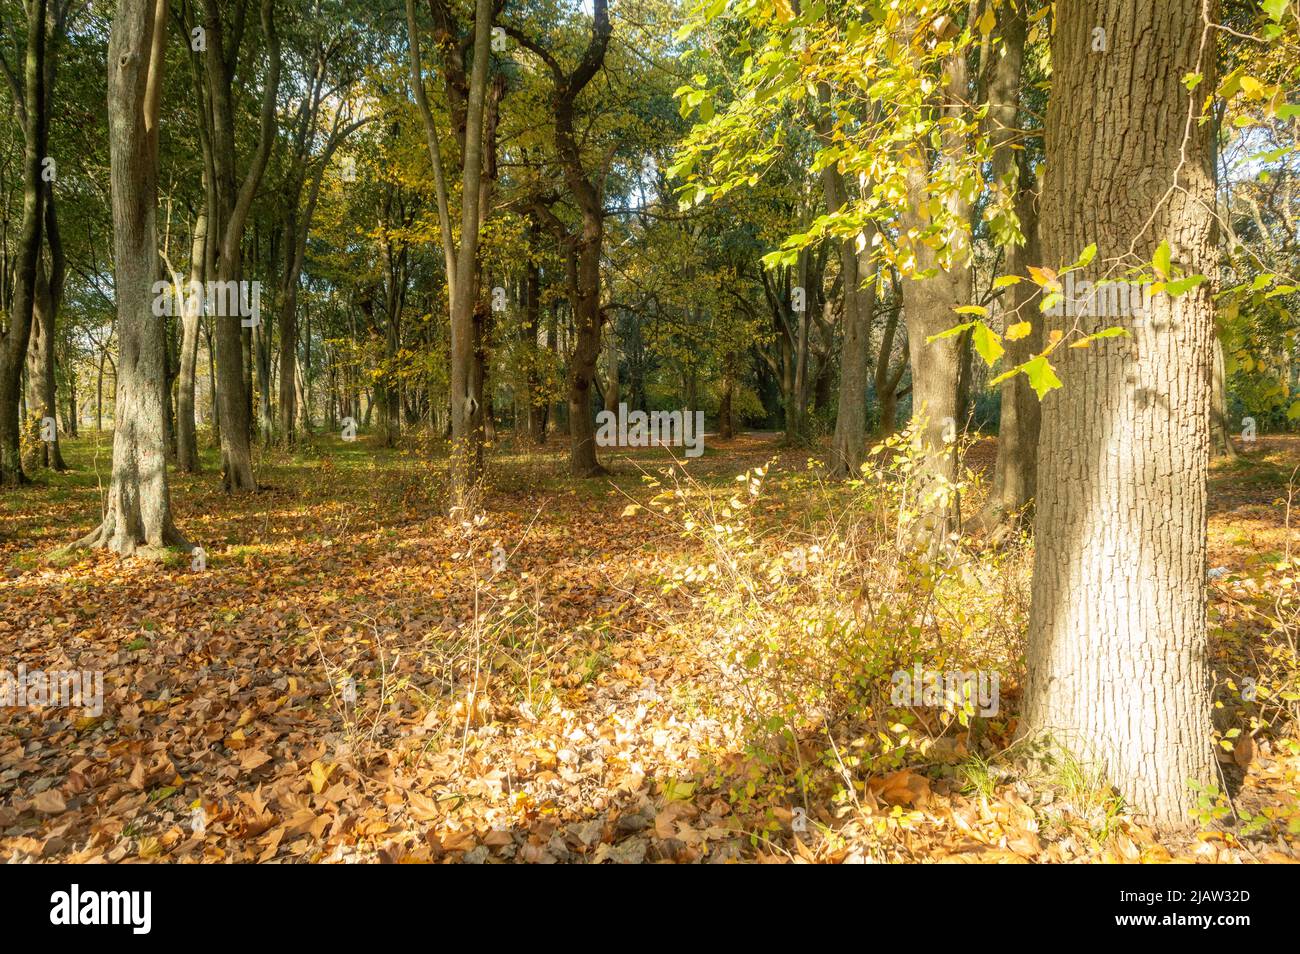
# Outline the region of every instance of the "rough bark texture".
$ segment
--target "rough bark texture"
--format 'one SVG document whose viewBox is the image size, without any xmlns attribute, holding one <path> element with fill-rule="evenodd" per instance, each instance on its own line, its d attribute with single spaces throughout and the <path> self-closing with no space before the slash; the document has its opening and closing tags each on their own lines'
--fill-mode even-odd
<svg viewBox="0 0 1300 954">
<path fill-rule="evenodd" d="M 1132 335 L 1058 357 L 1063 386 L 1044 400 L 1040 446 L 1035 561 L 1024 719 L 1026 732 L 1045 734 L 1104 771 L 1136 813 L 1157 824 L 1183 824 L 1195 801 L 1188 783 L 1208 784 L 1214 779 L 1206 650 L 1206 497 L 1213 320 L 1211 289 L 1208 283 L 1178 298 L 1156 293 L 1146 319 L 1084 318 L 1082 325 L 1126 324 Z M 1207 126 L 1190 125 L 1185 73 L 1205 73 L 1204 88 L 1213 88 L 1212 40 L 1203 45 L 1200 0 L 1111 0 L 1060 4 L 1052 48 L 1053 86 L 1046 131 L 1047 160 L 1042 209 L 1042 233 L 1048 263 L 1072 262 L 1090 241 L 1098 244 L 1097 264 L 1127 253 L 1132 241 L 1137 258 L 1149 261 L 1161 238 L 1178 250 L 1174 260 L 1189 273 L 1214 273 L 1213 191 Z M 1179 185 L 1144 231 L 1151 210 L 1131 188 L 1147 172 Z M 1092 32 L 1100 25 L 1107 31 L 1107 52 L 1092 52 Z M 1052 319 L 1047 327 L 1062 327 L 1072 319 Z"/>
<path fill-rule="evenodd" d="M 173 526 L 168 488 L 164 418 L 165 386 L 165 328 L 152 312 L 152 287 L 157 271 L 156 211 L 158 143 L 157 112 L 167 8 L 165 0 L 119 0 L 108 49 L 108 102 L 115 265 L 114 277 L 120 346 L 111 479 L 104 518 L 100 526 L 78 542 L 78 546 L 108 548 L 127 556 L 142 547 L 189 546 Z"/>
</svg>

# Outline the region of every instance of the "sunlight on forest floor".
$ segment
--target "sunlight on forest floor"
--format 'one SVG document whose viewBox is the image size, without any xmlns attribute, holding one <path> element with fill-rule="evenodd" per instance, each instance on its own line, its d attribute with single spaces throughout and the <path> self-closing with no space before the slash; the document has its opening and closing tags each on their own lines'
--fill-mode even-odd
<svg viewBox="0 0 1300 954">
<path fill-rule="evenodd" d="M 0 630 L 11 670 L 103 670 L 103 713 L 53 707 L 0 709 L 0 860 L 528 861 L 601 860 L 1287 861 L 1300 858 L 1300 754 L 1296 686 L 1297 575 L 1286 531 L 1288 478 L 1300 460 L 1300 440 L 1264 437 L 1241 459 L 1216 463 L 1211 490 L 1211 635 L 1224 796 L 1208 791 L 1194 832 L 1162 838 L 1126 816 L 1121 802 L 1076 766 L 1013 746 L 1028 601 L 1029 547 L 965 545 L 941 567 L 925 566 L 891 545 L 890 489 L 867 480 L 849 488 L 820 481 L 811 450 L 782 449 L 772 435 L 741 435 L 665 476 L 662 449 L 614 457 L 611 480 L 569 480 L 562 448 L 496 447 L 484 514 L 458 527 L 439 514 L 444 472 L 422 449 L 323 440 L 294 454 L 268 451 L 258 464 L 264 491 L 234 500 L 221 494 L 211 450 L 202 475 L 171 480 L 178 527 L 207 553 L 202 570 L 180 553 L 161 563 L 62 550 L 94 524 L 112 450 L 107 434 L 64 444 L 72 468 L 0 500 Z M 889 678 L 920 660 L 926 668 L 1000 673 L 1001 708 L 973 718 L 959 706 L 895 706 Z M 986 439 L 966 459 L 979 467 L 992 460 Z"/>
</svg>

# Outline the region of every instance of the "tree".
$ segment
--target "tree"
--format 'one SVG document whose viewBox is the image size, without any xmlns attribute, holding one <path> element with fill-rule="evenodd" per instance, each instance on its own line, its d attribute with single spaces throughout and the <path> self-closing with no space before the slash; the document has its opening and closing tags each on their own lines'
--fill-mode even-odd
<svg viewBox="0 0 1300 954">
<path fill-rule="evenodd" d="M 445 83 L 449 108 L 460 140 L 461 208 L 459 243 L 452 239 L 448 181 L 442 161 L 438 131 L 424 86 L 419 39 L 413 0 L 406 1 L 412 89 L 422 118 L 436 188 L 441 242 L 446 263 L 450 320 L 450 418 L 452 446 L 452 511 L 471 510 L 483 472 L 483 399 L 474 393 L 475 307 L 479 286 L 478 247 L 485 211 L 483 205 L 484 135 L 493 11 L 493 0 L 476 0 L 472 38 L 472 64 L 467 78 L 464 66 L 465 49 L 448 6 L 441 0 L 433 0 L 430 5 L 439 23 Z"/>
<path fill-rule="evenodd" d="M 46 86 L 47 0 L 26 0 L 27 30 L 21 92 L 16 77 L 6 62 L 2 65 L 15 96 L 25 141 L 23 161 L 23 213 L 11 313 L 0 340 L 0 486 L 20 484 L 26 480 L 21 461 L 19 408 L 21 393 L 21 378 L 32 329 L 43 227 L 45 185 L 42 175 L 42 166 L 47 149 L 49 115 L 46 104 Z"/>
<path fill-rule="evenodd" d="M 601 262 L 604 234 L 604 208 L 603 167 L 592 171 L 584 162 L 575 125 L 575 102 L 603 65 L 613 28 L 608 13 L 608 0 L 593 0 L 593 17 L 590 38 L 575 68 L 567 71 L 549 49 L 517 28 L 507 26 L 507 32 L 541 60 L 551 73 L 550 107 L 555 146 L 566 184 L 581 213 L 581 230 L 576 249 L 576 294 L 574 304 L 576 342 L 569 367 L 570 470 L 575 476 L 590 477 L 605 472 L 596 455 L 595 427 L 592 411 L 592 390 L 595 383 L 604 315 L 601 305 Z"/>
<path fill-rule="evenodd" d="M 156 218 L 157 204 L 159 118 L 162 90 L 168 0 L 120 0 L 114 19 L 109 44 L 108 100 L 115 266 L 114 272 L 120 346 L 111 479 L 104 517 L 99 527 L 77 542 L 76 546 L 107 548 L 127 556 L 141 547 L 160 549 L 169 545 L 192 549 L 173 524 L 168 486 L 164 414 L 166 372 L 164 325 L 153 313 L 152 290 L 158 267 Z"/>
<path fill-rule="evenodd" d="M 1213 780 L 1206 622 L 1206 512 L 1210 372 L 1214 326 L 1210 284 L 1193 280 L 1154 295 L 1147 319 L 1128 328 L 1133 336 L 1074 351 L 1061 367 L 1061 384 L 1043 404 L 1035 533 L 1036 543 L 1024 724 L 1027 733 L 1049 733 L 1059 744 L 1102 767 L 1134 810 L 1160 824 L 1182 824 L 1195 801 L 1188 783 L 1209 784 Z M 1132 253 L 1171 281 L 1170 247 L 1187 276 L 1212 274 L 1215 263 L 1210 125 L 1200 123 L 1182 81 L 1189 73 L 1208 78 L 1213 68 L 1211 35 L 1199 0 L 1108 0 L 1094 4 L 1060 4 L 1052 46 L 1053 82 L 1046 129 L 1047 158 L 1042 211 L 1043 250 L 1049 262 L 1073 261 L 1083 247 L 1095 242 L 1100 262 L 1134 265 Z M 1149 170 L 1170 186 L 1156 209 L 1145 206 L 1130 186 Z M 1047 333 L 1062 331 L 1071 319 L 1052 319 Z"/>
<path fill-rule="evenodd" d="M 252 204 L 266 168 L 276 136 L 275 111 L 280 68 L 280 46 L 274 20 L 274 0 L 261 0 L 260 19 L 267 46 L 267 57 L 257 143 L 242 180 L 236 185 L 235 107 L 233 85 L 244 32 L 244 0 L 238 2 L 228 37 L 217 0 L 204 0 L 206 51 L 203 55 L 211 126 L 205 139 L 212 147 L 214 194 L 206 226 L 217 235 L 216 279 L 229 288 L 243 279 L 242 243 Z M 251 444 L 251 409 L 245 379 L 241 318 L 239 314 L 214 314 L 216 363 L 221 435 L 222 481 L 226 491 L 254 491 L 258 488 L 252 469 Z"/>
</svg>

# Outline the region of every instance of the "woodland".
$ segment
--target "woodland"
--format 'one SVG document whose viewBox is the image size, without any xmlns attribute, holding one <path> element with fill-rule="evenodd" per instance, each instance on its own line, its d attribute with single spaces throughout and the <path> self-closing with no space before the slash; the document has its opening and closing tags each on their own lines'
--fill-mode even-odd
<svg viewBox="0 0 1300 954">
<path fill-rule="evenodd" d="M 1300 470 L 1300 0 L 0 0 L 0 860 L 16 863 L 1293 863 L 1300 860 L 1300 538 L 1292 517 Z"/>
</svg>

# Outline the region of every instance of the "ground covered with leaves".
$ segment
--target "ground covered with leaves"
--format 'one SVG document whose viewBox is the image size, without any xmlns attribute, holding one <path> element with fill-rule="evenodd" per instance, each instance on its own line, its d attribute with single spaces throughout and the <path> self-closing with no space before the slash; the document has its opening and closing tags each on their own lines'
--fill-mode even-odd
<svg viewBox="0 0 1300 954">
<path fill-rule="evenodd" d="M 832 861 L 1284 861 L 1300 859 L 1300 699 L 1296 660 L 1300 558 L 1287 501 L 1300 443 L 1264 438 L 1213 472 L 1210 579 L 1220 785 L 1206 792 L 1188 833 L 1160 836 L 1134 821 L 1108 787 L 1060 756 L 1014 744 L 1028 606 L 1029 542 L 964 540 L 940 560 L 920 560 L 899 541 L 911 500 L 906 451 L 896 445 L 875 454 L 863 480 L 844 485 L 823 481 L 812 450 L 781 448 L 771 434 L 710 442 L 706 456 L 674 466 L 664 450 L 614 457 L 611 478 L 578 482 L 564 476 L 564 448 L 496 447 L 482 512 L 459 524 L 443 516 L 445 462 L 435 449 L 322 440 L 294 454 L 267 451 L 259 463 L 261 493 L 227 498 L 213 472 L 172 480 L 177 523 L 206 558 L 128 559 L 64 549 L 96 522 L 112 450 L 105 435 L 69 443 L 70 470 L 0 498 L 0 633 L 6 669 L 103 671 L 103 708 L 0 707 L 0 858 L 9 861 L 613 862 Z M 990 713 L 968 698 L 918 706 L 895 699 L 890 677 L 914 668 L 999 673 L 1001 703 Z M 977 502 L 989 441 L 969 451 L 968 498 Z"/>
</svg>

